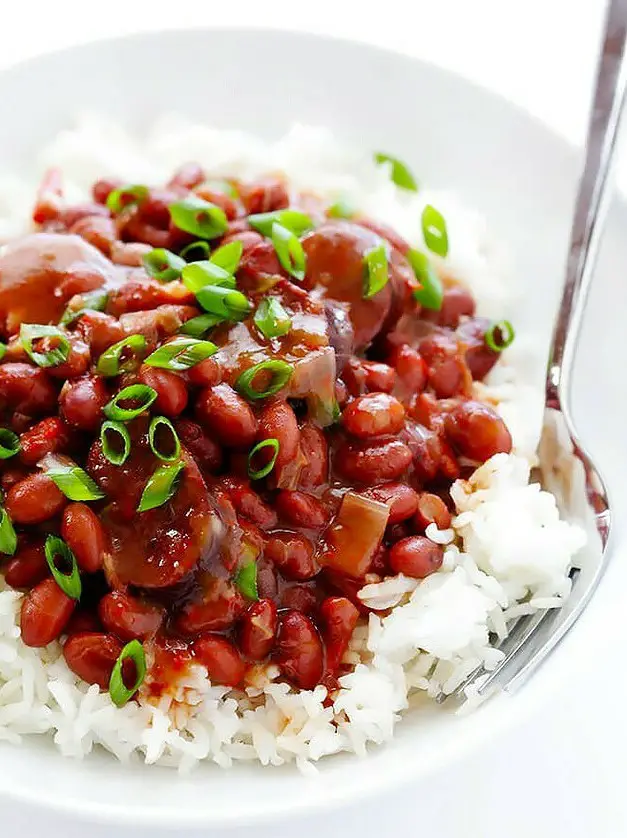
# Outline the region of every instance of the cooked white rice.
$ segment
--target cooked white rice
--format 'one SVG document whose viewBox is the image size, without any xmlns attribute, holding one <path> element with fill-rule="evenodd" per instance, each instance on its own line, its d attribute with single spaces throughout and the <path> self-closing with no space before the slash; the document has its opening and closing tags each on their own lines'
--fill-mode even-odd
<svg viewBox="0 0 627 838">
<path fill-rule="evenodd" d="M 430 527 L 427 536 L 446 547 L 442 569 L 423 581 L 398 576 L 364 587 L 359 596 L 377 610 L 396 606 L 386 618 L 370 615 L 369 624 L 357 627 L 345 659 L 355 670 L 341 678 L 341 688 L 332 706 L 325 708 L 326 688 L 296 692 L 284 683 L 273 683 L 273 668 L 259 675 L 259 684 L 241 693 L 209 684 L 204 667 L 196 665 L 155 705 L 144 695 L 119 710 L 97 687 L 84 684 L 67 668 L 57 643 L 39 651 L 20 641 L 19 614 L 22 595 L 0 583 L 0 738 L 18 744 L 25 734 L 49 734 L 64 756 L 83 757 L 98 743 L 123 761 L 138 753 L 147 761 L 188 769 L 202 759 L 227 767 L 235 760 L 257 760 L 268 766 L 292 761 L 308 772 L 319 758 L 342 750 L 365 754 L 368 744 L 390 739 L 412 692 L 451 692 L 476 666 L 495 667 L 502 655 L 490 643 L 491 633 L 506 637 L 508 621 L 522 613 L 559 606 L 569 592 L 568 569 L 585 539 L 581 530 L 560 520 L 554 497 L 528 481 L 537 441 L 540 394 L 523 381 L 525 339 L 506 353 L 485 384 L 477 384 L 477 396 L 496 404 L 512 432 L 515 453 L 495 455 L 466 482 L 459 480 L 452 490 L 458 513 L 449 531 Z M 451 254 L 442 266 L 473 290 L 481 313 L 500 317 L 509 298 L 500 255 L 495 251 L 482 219 L 462 208 L 453 196 L 424 190 L 408 193 L 394 187 L 384 167 L 375 167 L 369 154 L 341 147 L 327 130 L 297 125 L 278 142 L 267 143 L 248 135 L 167 119 L 142 141 L 127 136 L 119 126 L 92 116 L 82 119 L 75 130 L 62 132 L 42 153 L 29 177 L 0 177 L 0 241 L 26 230 L 38 174 L 51 164 L 62 167 L 69 200 L 84 200 L 93 180 L 112 174 L 133 182 L 163 182 L 182 161 L 197 160 L 212 176 L 229 175 L 250 178 L 272 171 L 283 171 L 296 187 L 335 197 L 346 196 L 369 215 L 392 225 L 415 246 L 424 246 L 419 222 L 422 206 L 431 202 L 447 216 Z"/>
</svg>

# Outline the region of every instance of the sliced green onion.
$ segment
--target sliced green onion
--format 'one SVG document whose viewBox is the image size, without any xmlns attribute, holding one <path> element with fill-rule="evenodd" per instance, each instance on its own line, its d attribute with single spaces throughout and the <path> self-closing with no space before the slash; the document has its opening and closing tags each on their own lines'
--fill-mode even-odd
<svg viewBox="0 0 627 838">
<path fill-rule="evenodd" d="M 143 264 L 148 274 L 154 278 L 161 282 L 169 282 L 179 278 L 182 270 L 186 266 L 186 261 L 179 256 L 164 248 L 156 248 L 143 256 Z"/>
<path fill-rule="evenodd" d="M 495 323 L 487 330 L 484 336 L 484 340 L 487 346 L 494 352 L 501 352 L 512 344 L 515 338 L 515 331 L 510 321 L 506 320 L 502 320 Z"/>
<path fill-rule="evenodd" d="M 265 297 L 259 304 L 253 318 L 254 322 L 257 327 L 267 339 L 270 339 L 283 336 L 290 331 L 292 322 L 287 312 L 277 297 Z"/>
<path fill-rule="evenodd" d="M 126 461 L 130 453 L 131 447 L 131 441 L 129 433 L 125 425 L 119 422 L 111 420 L 107 420 L 101 425 L 100 436 L 103 454 L 108 461 L 115 465 L 123 465 Z"/>
<path fill-rule="evenodd" d="M 0 361 L 1 361 L 5 354 L 7 349 L 6 345 L 4 343 L 0 342 Z"/>
<path fill-rule="evenodd" d="M 176 431 L 171 421 L 167 418 L 163 416 L 159 416 L 152 419 L 149 428 L 149 440 L 150 448 L 157 457 L 165 462 L 171 463 L 176 461 L 180 458 L 181 448 L 180 441 Z M 164 447 L 162 439 L 159 445 L 155 438 L 158 432 L 160 437 L 164 436 L 168 439 Z M 161 429 L 166 430 L 165 435 Z M 168 454 L 168 448 L 172 450 Z"/>
<path fill-rule="evenodd" d="M 173 463 L 169 463 L 158 467 L 150 477 L 143 491 L 138 508 L 138 512 L 144 512 L 158 507 L 162 505 L 172 498 L 176 491 L 180 475 L 185 466 L 184 462 L 179 460 Z"/>
<path fill-rule="evenodd" d="M 136 384 L 124 388 L 120 391 L 104 406 L 103 411 L 106 417 L 110 419 L 123 422 L 132 420 L 148 409 L 153 403 L 157 397 L 157 392 L 152 388 L 146 385 Z M 128 400 L 137 401 L 139 405 L 133 408 L 125 408 L 120 406 L 120 403 Z"/>
<path fill-rule="evenodd" d="M 449 247 L 447 227 L 445 219 L 439 211 L 431 205 L 426 205 L 423 211 L 421 219 L 423 236 L 428 249 L 443 258 L 447 256 Z"/>
<path fill-rule="evenodd" d="M 271 212 L 249 215 L 247 219 L 249 223 L 253 228 L 267 237 L 271 237 L 272 233 L 272 228 L 275 223 L 279 224 L 297 236 L 300 236 L 314 227 L 312 219 L 307 214 L 294 210 L 284 209 Z"/>
<path fill-rule="evenodd" d="M 199 188 L 224 194 L 234 199 L 239 199 L 239 193 L 232 183 L 224 179 L 215 178 L 205 181 L 200 184 Z"/>
<path fill-rule="evenodd" d="M 387 284 L 389 280 L 388 265 L 387 255 L 385 245 L 381 244 L 368 250 L 364 256 L 364 280 L 363 295 L 364 299 L 370 299 L 382 290 Z"/>
<path fill-rule="evenodd" d="M 306 256 L 301 243 L 297 236 L 285 227 L 277 222 L 272 225 L 271 235 L 272 241 L 280 263 L 285 270 L 292 276 L 301 282 L 304 279 L 306 267 Z"/>
<path fill-rule="evenodd" d="M 14 555 L 17 545 L 17 537 L 11 520 L 8 514 L 4 508 L 0 506 L 0 553 L 8 555 Z"/>
<path fill-rule="evenodd" d="M 203 239 L 211 239 L 221 236 L 226 230 L 228 226 L 228 221 L 224 212 L 219 206 L 193 195 L 174 203 L 170 204 L 169 209 L 172 220 L 175 226 L 181 230 Z"/>
<path fill-rule="evenodd" d="M 114 214 L 118 214 L 128 207 L 142 203 L 147 198 L 149 191 L 145 185 L 127 185 L 112 191 L 107 198 L 106 205 L 109 210 Z"/>
<path fill-rule="evenodd" d="M 243 242 L 235 240 L 224 245 L 216 249 L 210 257 L 210 262 L 222 268 L 228 273 L 232 275 L 237 271 L 243 252 Z"/>
<path fill-rule="evenodd" d="M 209 341 L 200 340 L 190 337 L 179 336 L 174 338 L 160 347 L 147 358 L 144 363 L 150 366 L 176 371 L 183 371 L 192 367 L 216 353 L 219 348 Z"/>
<path fill-rule="evenodd" d="M 374 155 L 375 161 L 379 164 L 390 164 L 390 176 L 392 181 L 398 186 L 407 190 L 414 191 L 418 191 L 418 185 L 413 175 L 409 169 L 403 162 L 396 158 L 384 153 L 379 152 Z"/>
<path fill-rule="evenodd" d="M 261 479 L 267 476 L 273 469 L 277 459 L 280 445 L 278 439 L 274 438 L 269 438 L 260 442 L 253 447 L 249 453 L 248 458 L 248 474 L 250 478 L 254 480 Z M 272 454 L 270 460 L 261 468 L 257 470 L 253 469 L 253 462 L 258 453 L 267 448 L 272 448 Z"/>
<path fill-rule="evenodd" d="M 57 584 L 68 597 L 79 600 L 82 592 L 82 584 L 76 559 L 72 551 L 63 539 L 53 535 L 49 535 L 45 543 L 45 555 L 48 565 Z M 59 567 L 58 563 L 62 563 L 63 567 Z"/>
<path fill-rule="evenodd" d="M 413 297 L 422 307 L 433 310 L 440 310 L 443 299 L 443 288 L 441 280 L 427 256 L 423 253 L 414 249 L 410 249 L 406 254 L 416 277 L 420 283 L 421 287 L 413 292 Z"/>
<path fill-rule="evenodd" d="M 192 293 L 196 294 L 203 288 L 208 285 L 224 287 L 235 289 L 236 284 L 235 277 L 219 265 L 210 260 L 204 261 L 189 263 L 182 269 L 181 276 L 184 284 Z"/>
<path fill-rule="evenodd" d="M 59 326 L 66 326 L 73 322 L 88 311 L 104 311 L 108 300 L 108 293 L 100 289 L 94 291 L 78 295 L 72 300 L 75 300 L 74 304 L 70 303 L 66 308 L 59 322 Z"/>
<path fill-rule="evenodd" d="M 345 199 L 339 199 L 327 209 L 327 216 L 332 218 L 351 219 L 356 214 L 357 210 L 355 206 Z"/>
<path fill-rule="evenodd" d="M 66 361 L 71 351 L 71 345 L 65 333 L 55 326 L 51 326 L 32 324 L 22 324 L 20 330 L 20 340 L 24 349 L 33 362 L 43 368 L 58 366 Z M 43 338 L 54 338 L 58 343 L 51 349 L 45 352 L 37 352 L 33 346 L 33 342 Z"/>
<path fill-rule="evenodd" d="M 261 362 L 241 373 L 235 383 L 236 389 L 243 395 L 252 400 L 258 400 L 274 394 L 283 388 L 289 381 L 293 373 L 293 367 L 285 361 L 274 359 Z M 260 374 L 269 374 L 269 380 L 264 390 L 257 390 L 253 385 L 253 381 Z"/>
<path fill-rule="evenodd" d="M 189 244 L 180 251 L 180 257 L 189 262 L 197 261 L 203 259 L 208 259 L 210 254 L 210 245 L 205 241 L 199 240 Z"/>
<path fill-rule="evenodd" d="M 246 317 L 250 311 L 251 305 L 247 298 L 241 292 L 229 288 L 207 285 L 199 290 L 196 294 L 197 300 L 201 307 L 207 311 L 228 320 L 240 320 Z"/>
<path fill-rule="evenodd" d="M 244 596 L 252 600 L 259 600 L 257 580 L 257 565 L 255 561 L 251 561 L 240 568 L 234 579 L 235 584 Z"/>
<path fill-rule="evenodd" d="M 146 338 L 140 334 L 133 334 L 119 341 L 111 346 L 100 355 L 96 368 L 98 373 L 105 377 L 111 377 L 136 370 L 140 366 L 143 353 L 146 347 Z"/>
<path fill-rule="evenodd" d="M 336 399 L 334 397 L 331 409 L 332 424 L 338 423 L 341 417 L 342 413 L 340 406 Z"/>
<path fill-rule="evenodd" d="M 111 674 L 109 684 L 109 692 L 111 699 L 116 706 L 121 707 L 125 705 L 137 691 L 145 679 L 147 669 L 144 649 L 141 643 L 135 639 L 125 645 L 116 661 Z M 135 679 L 131 687 L 127 687 L 124 681 L 124 662 L 130 658 L 135 668 Z"/>
<path fill-rule="evenodd" d="M 180 334 L 188 335 L 197 338 L 201 338 L 210 330 L 220 323 L 224 321 L 224 318 L 210 313 L 206 313 L 190 319 L 184 323 L 179 330 Z"/>
<path fill-rule="evenodd" d="M 40 461 L 40 465 L 45 474 L 50 478 L 69 500 L 76 501 L 88 501 L 101 499 L 106 496 L 88 474 L 68 457 L 48 454 Z"/>
<path fill-rule="evenodd" d="M 21 448 L 19 438 L 14 432 L 6 428 L 0 428 L 0 460 L 8 459 L 16 455 Z"/>
</svg>

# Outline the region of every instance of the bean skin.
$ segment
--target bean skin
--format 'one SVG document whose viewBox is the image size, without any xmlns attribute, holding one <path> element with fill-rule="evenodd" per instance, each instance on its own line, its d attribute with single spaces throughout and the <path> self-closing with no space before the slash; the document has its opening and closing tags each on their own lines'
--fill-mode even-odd
<svg viewBox="0 0 627 838">
<path fill-rule="evenodd" d="M 44 551 L 44 541 L 38 543 L 25 546 L 19 549 L 17 553 L 4 567 L 4 577 L 7 584 L 14 588 L 30 588 L 39 583 L 49 575 L 49 569 Z"/>
<path fill-rule="evenodd" d="M 227 384 L 221 384 L 215 387 L 203 390 L 199 395 L 196 405 L 196 416 L 199 422 L 223 445 L 234 448 L 249 448 L 254 443 L 257 431 L 257 422 L 254 414 L 248 403 Z"/>
<path fill-rule="evenodd" d="M 305 461 L 299 476 L 299 488 L 306 490 L 320 486 L 328 481 L 328 444 L 324 432 L 316 426 L 310 423 L 304 423 L 300 430 L 300 448 Z"/>
<path fill-rule="evenodd" d="M 13 522 L 17 524 L 37 524 L 48 520 L 61 512 L 67 501 L 65 495 L 57 487 L 50 477 L 43 473 L 36 473 L 30 475 L 14 485 L 9 491 L 6 498 L 5 508 Z"/>
<path fill-rule="evenodd" d="M 260 661 L 265 659 L 271 652 L 275 642 L 278 625 L 278 617 L 276 604 L 270 599 L 261 599 L 249 607 L 242 620 L 239 637 L 240 646 L 244 655 L 251 660 Z"/>
<path fill-rule="evenodd" d="M 175 427 L 181 440 L 201 469 L 214 473 L 218 471 L 222 464 L 222 451 L 219 445 L 211 439 L 197 423 L 187 419 L 180 419 L 175 422 Z"/>
<path fill-rule="evenodd" d="M 196 659 L 207 668 L 209 679 L 212 683 L 232 687 L 237 687 L 243 682 L 246 666 L 237 648 L 224 637 L 208 634 L 196 639 L 193 644 L 193 652 Z"/>
<path fill-rule="evenodd" d="M 398 523 L 406 520 L 412 517 L 418 508 L 419 502 L 419 495 L 414 489 L 407 485 L 402 483 L 389 483 L 367 490 L 364 494 L 389 506 L 389 510 L 388 525 Z"/>
<path fill-rule="evenodd" d="M 418 351 L 412 347 L 406 344 L 401 344 L 393 349 L 388 360 L 390 364 L 394 367 L 398 376 L 402 383 L 405 390 L 412 394 L 423 391 L 427 383 L 427 367 L 423 359 Z"/>
<path fill-rule="evenodd" d="M 441 546 L 420 535 L 415 535 L 399 540 L 389 548 L 389 563 L 394 573 L 401 573 L 409 577 L 421 579 L 436 571 L 441 567 L 443 559 L 443 550 Z"/>
<path fill-rule="evenodd" d="M 102 420 L 102 409 L 109 400 L 109 394 L 102 378 L 94 376 L 86 376 L 67 383 L 62 389 L 59 399 L 59 406 L 62 416 L 68 424 L 81 430 L 94 431 L 98 428 Z"/>
<path fill-rule="evenodd" d="M 76 675 L 89 684 L 97 684 L 103 691 L 108 689 L 112 671 L 117 660 L 122 651 L 122 645 L 112 634 L 88 632 L 75 634 L 67 639 L 63 648 L 63 652 L 67 665 Z"/>
<path fill-rule="evenodd" d="M 447 437 L 456 450 L 463 456 L 477 462 L 483 463 L 497 453 L 510 453 L 512 446 L 512 440 L 509 430 L 499 415 L 490 407 L 480 402 L 472 401 L 467 401 L 459 404 L 445 419 L 445 428 Z"/>
<path fill-rule="evenodd" d="M 305 581 L 312 578 L 318 573 L 319 569 L 314 559 L 314 549 L 312 544 L 306 537 L 294 532 L 284 531 L 273 533 L 268 540 L 264 553 L 275 565 L 286 579 L 301 581 Z"/>
<path fill-rule="evenodd" d="M 250 486 L 247 481 L 233 477 L 228 477 L 222 479 L 222 484 L 238 514 L 243 516 L 262 529 L 269 529 L 277 525 L 277 514 L 273 507 L 265 503 L 257 493 Z"/>
<path fill-rule="evenodd" d="M 295 459 L 298 453 L 300 433 L 294 412 L 287 402 L 280 399 L 276 399 L 263 407 L 258 419 L 258 428 L 257 437 L 259 441 L 272 438 L 278 439 L 279 448 L 274 468 L 276 473 Z"/>
<path fill-rule="evenodd" d="M 320 610 L 320 617 L 322 625 L 322 633 L 326 650 L 326 671 L 332 674 L 337 674 L 359 616 L 359 610 L 351 601 L 344 597 L 328 597 L 322 604 Z"/>
<path fill-rule="evenodd" d="M 300 689 L 313 689 L 320 680 L 323 673 L 323 648 L 320 636 L 313 622 L 306 616 L 300 612 L 292 610 L 283 615 L 281 619 L 274 655 L 275 660 L 285 677 Z"/>
<path fill-rule="evenodd" d="M 160 606 L 154 605 L 122 591 L 112 591 L 104 596 L 100 601 L 98 608 L 99 617 L 106 629 L 123 641 L 129 641 L 133 639 L 144 639 L 156 634 L 164 618 L 164 609 Z"/>
<path fill-rule="evenodd" d="M 58 417 L 49 417 L 39 422 L 20 436 L 20 460 L 26 465 L 33 466 L 47 454 L 63 451 L 69 445 L 69 427 Z"/>
<path fill-rule="evenodd" d="M 413 519 L 416 529 L 420 532 L 424 532 L 430 524 L 435 523 L 438 529 L 446 529 L 450 527 L 451 523 L 451 513 L 443 500 L 437 495 L 426 492 L 420 494 L 416 513 Z"/>
<path fill-rule="evenodd" d="M 67 624 L 75 608 L 76 600 L 69 597 L 64 593 L 53 578 L 49 578 L 42 581 L 27 594 L 22 603 L 21 612 L 21 637 L 25 645 L 33 647 L 44 647 L 59 637 Z"/>
<path fill-rule="evenodd" d="M 403 426 L 405 418 L 405 411 L 403 405 L 394 397 L 385 393 L 373 393 L 368 395 L 360 396 L 348 404 L 342 415 L 342 424 L 349 434 L 360 439 L 370 439 L 382 436 L 393 435 L 399 432 Z"/>
<path fill-rule="evenodd" d="M 142 383 L 153 388 L 157 393 L 157 398 L 154 405 L 155 410 L 169 417 L 176 417 L 185 410 L 188 400 L 188 392 L 184 380 L 178 375 L 171 371 L 143 365 L 140 372 L 140 379 Z"/>
<path fill-rule="evenodd" d="M 339 473 L 347 479 L 359 483 L 379 483 L 399 478 L 409 466 L 412 460 L 412 454 L 409 448 L 402 442 L 398 440 L 384 441 L 367 444 L 361 443 L 345 442 L 337 449 L 334 459 L 335 466 Z"/>
<path fill-rule="evenodd" d="M 325 505 L 315 497 L 306 493 L 298 491 L 281 490 L 275 499 L 275 505 L 279 515 L 291 525 L 314 528 L 323 527 L 328 521 L 330 514 Z"/>
<path fill-rule="evenodd" d="M 267 178 L 241 187 L 240 196 L 248 214 L 267 212 L 289 207 L 289 195 L 286 185 L 277 178 Z"/>
<path fill-rule="evenodd" d="M 69 504 L 64 511 L 61 526 L 61 535 L 75 555 L 79 568 L 88 573 L 93 573 L 101 569 L 103 565 L 103 559 L 106 548 L 106 536 L 100 520 L 90 507 L 83 503 L 75 502 Z"/>
<path fill-rule="evenodd" d="M 5 401 L 16 411 L 31 416 L 55 412 L 57 403 L 57 389 L 45 369 L 34 367 L 27 363 L 17 362 L 0 364 L 0 400 Z"/>
<path fill-rule="evenodd" d="M 192 636 L 204 631 L 221 631 L 234 625 L 246 610 L 247 603 L 241 593 L 230 583 L 217 579 L 207 590 L 203 600 L 196 602 L 192 602 L 185 606 L 178 616 L 176 622 L 177 629 L 185 635 Z"/>
</svg>

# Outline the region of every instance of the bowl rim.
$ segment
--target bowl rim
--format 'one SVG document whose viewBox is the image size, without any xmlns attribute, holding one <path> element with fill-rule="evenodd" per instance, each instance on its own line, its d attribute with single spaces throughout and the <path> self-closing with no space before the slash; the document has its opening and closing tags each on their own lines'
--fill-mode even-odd
<svg viewBox="0 0 627 838">
<path fill-rule="evenodd" d="M 47 793 L 45 787 L 27 787 L 22 784 L 11 785 L 10 776 L 0 786 L 0 797 L 85 821 L 111 825 L 123 823 L 128 827 L 160 828 L 164 830 L 187 828 L 225 829 L 257 824 L 280 823 L 288 818 L 327 813 L 357 802 L 367 796 L 407 788 L 426 770 L 417 761 L 400 775 L 371 772 L 362 772 L 360 785 L 353 784 L 348 794 L 339 784 L 327 788 L 328 793 L 324 801 L 314 795 L 299 795 L 259 810 L 208 819 L 193 810 L 170 807 L 156 811 L 146 804 L 130 807 L 125 804 L 105 804 Z M 471 79 L 438 63 L 366 41 L 290 28 L 268 27 L 260 25 L 237 26 L 216 24 L 196 27 L 176 26 L 90 38 L 77 43 L 44 51 L 10 64 L 0 70 L 0 79 L 4 80 L 64 54 L 71 54 L 76 61 L 93 46 L 105 48 L 124 42 L 157 41 L 165 36 L 198 37 L 220 33 L 235 37 L 267 36 L 272 38 L 297 39 L 318 46 L 331 41 L 340 48 L 378 54 L 397 62 L 421 66 L 463 88 L 471 88 L 478 97 L 491 100 L 501 110 L 509 112 L 509 117 L 526 122 L 548 143 L 558 143 L 564 156 L 574 159 L 580 146 L 526 107 L 510 100 L 487 85 Z M 476 716 L 489 712 L 491 737 L 500 734 L 531 715 L 545 700 L 557 678 L 548 676 L 543 665 L 543 679 L 534 678 L 526 685 L 523 694 L 495 696 L 472 713 Z M 428 770 L 429 775 L 439 774 L 451 759 L 461 760 L 487 738 L 483 725 L 474 725 L 465 730 L 464 737 L 454 743 L 450 738 Z M 353 755 L 347 756 L 355 766 L 367 764 L 385 744 L 369 749 L 367 760 L 359 760 Z M 140 769 L 151 771 L 154 767 L 141 764 Z M 618 186 L 618 197 L 622 201 L 625 195 Z M 303 777 L 304 782 L 315 783 L 315 779 Z"/>
</svg>

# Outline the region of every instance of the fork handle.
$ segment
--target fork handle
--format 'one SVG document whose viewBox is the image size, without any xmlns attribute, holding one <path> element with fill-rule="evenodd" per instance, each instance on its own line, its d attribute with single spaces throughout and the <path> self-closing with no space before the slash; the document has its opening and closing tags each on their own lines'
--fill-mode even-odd
<svg viewBox="0 0 627 838">
<path fill-rule="evenodd" d="M 625 59 L 625 45 L 627 34 L 627 0 L 610 0 L 607 10 L 594 94 L 588 127 L 585 162 L 577 194 L 562 296 L 555 323 L 550 351 L 546 382 L 547 404 L 564 409 L 565 394 L 570 391 L 568 379 L 572 371 L 575 347 L 604 224 L 605 215 L 611 192 L 611 171 L 616 158 L 615 149 L 627 87 L 627 63 Z"/>
</svg>

